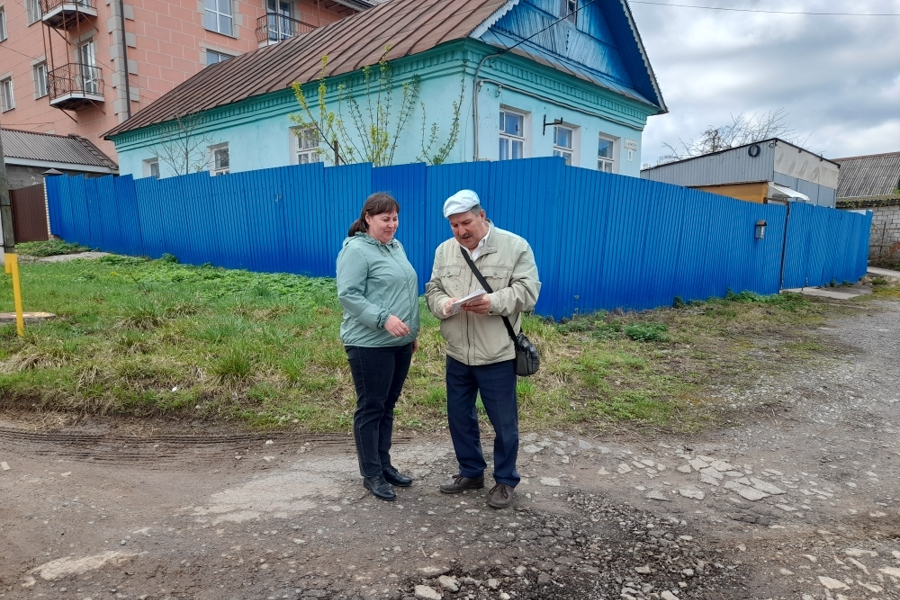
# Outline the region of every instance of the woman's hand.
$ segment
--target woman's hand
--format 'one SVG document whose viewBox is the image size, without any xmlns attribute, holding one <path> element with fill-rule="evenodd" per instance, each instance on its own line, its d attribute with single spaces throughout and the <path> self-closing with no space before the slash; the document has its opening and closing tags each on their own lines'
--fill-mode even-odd
<svg viewBox="0 0 900 600">
<path fill-rule="evenodd" d="M 384 328 L 394 337 L 404 337 L 410 333 L 409 327 L 401 320 L 394 315 L 390 315 L 385 323 Z"/>
<path fill-rule="evenodd" d="M 418 339 L 416 338 L 413 342 L 413 353 L 415 353 L 418 351 L 419 345 Z"/>
</svg>

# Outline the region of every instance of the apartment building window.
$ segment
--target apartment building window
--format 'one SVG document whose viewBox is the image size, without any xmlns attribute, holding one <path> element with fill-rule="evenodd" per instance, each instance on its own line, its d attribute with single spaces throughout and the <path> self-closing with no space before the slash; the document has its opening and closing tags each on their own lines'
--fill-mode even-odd
<svg viewBox="0 0 900 600">
<path fill-rule="evenodd" d="M 506 109 L 501 109 L 500 113 L 499 160 L 506 160 L 522 158 L 525 156 L 525 115 Z"/>
<path fill-rule="evenodd" d="M 574 24 L 577 24 L 577 0 L 559 0 L 560 4 L 560 17 Z"/>
<path fill-rule="evenodd" d="M 8 36 L 7 31 L 7 23 L 6 16 L 5 7 L 0 7 L 0 42 L 6 40 Z"/>
<path fill-rule="evenodd" d="M 46 62 L 42 62 L 33 66 L 33 75 L 35 98 L 40 98 L 48 94 L 48 74 Z"/>
<path fill-rule="evenodd" d="M 160 178 L 159 160 L 157 157 L 152 159 L 148 159 L 143 161 L 143 173 L 144 177 L 152 177 L 158 179 Z"/>
<path fill-rule="evenodd" d="M 0 80 L 0 111 L 5 112 L 15 108 L 15 104 L 12 77 L 8 77 Z"/>
<path fill-rule="evenodd" d="M 42 13 L 40 6 L 40 0 L 25 0 L 25 4 L 27 17 L 27 21 L 29 25 L 38 21 L 41 19 Z"/>
<path fill-rule="evenodd" d="M 566 165 L 571 166 L 573 162 L 573 150 L 574 130 L 568 127 L 560 126 L 554 126 L 554 146 L 553 155 L 563 157 Z"/>
<path fill-rule="evenodd" d="M 230 173 L 230 161 L 228 144 L 224 143 L 209 147 L 210 157 L 210 172 L 212 176 L 224 175 Z"/>
<path fill-rule="evenodd" d="M 294 150 L 295 164 L 306 164 L 322 162 L 322 155 L 319 149 L 319 137 L 318 132 L 314 126 L 308 126 L 306 127 L 295 127 L 291 129 L 292 139 Z"/>
<path fill-rule="evenodd" d="M 231 0 L 204 0 L 204 27 L 208 30 L 231 36 L 233 35 L 233 18 Z"/>
<path fill-rule="evenodd" d="M 79 62 L 79 73 L 84 91 L 91 94 L 99 94 L 101 77 L 100 70 L 97 66 L 96 55 L 96 46 L 94 40 L 90 39 L 79 46 L 76 56 Z"/>
<path fill-rule="evenodd" d="M 616 143 L 615 140 L 602 136 L 599 137 L 598 152 L 598 170 L 609 173 L 615 173 L 615 157 L 614 152 Z"/>
<path fill-rule="evenodd" d="M 231 55 L 207 49 L 205 50 L 206 56 L 206 67 L 221 62 L 223 62 L 233 57 Z"/>
</svg>

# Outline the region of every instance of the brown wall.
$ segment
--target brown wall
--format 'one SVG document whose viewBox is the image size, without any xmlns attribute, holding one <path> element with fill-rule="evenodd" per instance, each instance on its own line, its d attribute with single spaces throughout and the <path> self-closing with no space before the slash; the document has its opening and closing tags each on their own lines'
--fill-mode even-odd
<svg viewBox="0 0 900 600">
<path fill-rule="evenodd" d="M 757 182 L 753 183 L 734 184 L 724 185 L 700 186 L 693 187 L 696 189 L 755 203 L 765 203 L 766 197 L 768 193 L 768 184 L 765 182 Z"/>
</svg>

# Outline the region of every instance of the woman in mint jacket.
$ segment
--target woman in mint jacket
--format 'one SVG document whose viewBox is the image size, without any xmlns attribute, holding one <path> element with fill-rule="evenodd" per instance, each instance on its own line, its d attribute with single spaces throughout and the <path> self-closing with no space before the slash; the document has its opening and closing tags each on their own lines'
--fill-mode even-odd
<svg viewBox="0 0 900 600">
<path fill-rule="evenodd" d="M 353 223 L 337 259 L 337 292 L 344 313 L 339 335 L 345 347 L 357 394 L 357 406 L 354 416 L 354 433 L 360 469 L 364 485 L 376 498 L 393 501 L 396 496 L 392 486 L 408 487 L 413 479 L 402 474 L 392 465 L 390 455 L 394 408 L 409 370 L 412 355 L 417 349 L 419 324 L 417 276 L 400 242 L 393 238 L 398 226 L 399 204 L 387 193 L 375 193 L 366 200 L 359 219 Z"/>
</svg>

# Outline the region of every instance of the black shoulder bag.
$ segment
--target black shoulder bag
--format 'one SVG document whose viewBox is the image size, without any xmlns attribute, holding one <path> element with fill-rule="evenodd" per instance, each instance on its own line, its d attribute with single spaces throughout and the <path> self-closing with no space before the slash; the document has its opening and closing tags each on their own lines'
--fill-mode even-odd
<svg viewBox="0 0 900 600">
<path fill-rule="evenodd" d="M 533 343 L 522 333 L 516 334 L 507 316 L 501 316 L 515 347 L 515 371 L 518 376 L 529 376 L 534 374 L 540 369 L 540 355 Z M 464 248 L 460 245 L 460 250 L 464 258 L 484 290 L 490 294 L 494 291 L 484 278 Z"/>
</svg>

